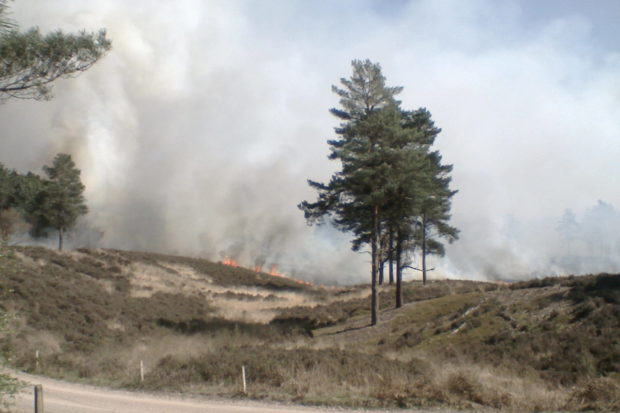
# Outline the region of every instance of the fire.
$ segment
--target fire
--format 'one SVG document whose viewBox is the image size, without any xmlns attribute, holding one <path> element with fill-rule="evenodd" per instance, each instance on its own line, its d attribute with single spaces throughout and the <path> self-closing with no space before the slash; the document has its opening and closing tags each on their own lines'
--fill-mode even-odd
<svg viewBox="0 0 620 413">
<path fill-rule="evenodd" d="M 311 283 L 304 281 L 295 279 L 288 276 L 279 272 L 277 264 L 273 264 L 270 266 L 270 270 L 267 274 L 272 275 L 270 276 L 285 278 L 298 283 L 308 285 L 312 285 Z M 225 258 L 221 263 L 225 265 L 230 266 L 236 268 L 242 268 L 251 269 L 243 266 L 242 266 L 235 260 L 231 258 Z M 258 273 L 264 273 L 262 265 L 255 265 L 252 270 Z"/>
<path fill-rule="evenodd" d="M 273 264 L 271 267 L 269 274 L 272 276 L 278 277 L 289 278 L 285 276 L 285 275 L 278 272 L 278 269 L 276 264 Z"/>
<path fill-rule="evenodd" d="M 239 267 L 239 264 L 234 260 L 230 258 L 227 258 L 222 261 L 222 263 L 225 265 L 233 267 Z"/>
</svg>

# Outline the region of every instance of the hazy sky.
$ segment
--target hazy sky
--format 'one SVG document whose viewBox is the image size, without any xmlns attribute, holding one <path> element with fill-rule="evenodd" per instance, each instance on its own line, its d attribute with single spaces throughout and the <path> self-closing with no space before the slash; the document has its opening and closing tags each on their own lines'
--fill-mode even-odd
<svg viewBox="0 0 620 413">
<path fill-rule="evenodd" d="M 436 143 L 446 162 L 454 165 L 453 187 L 459 190 L 453 201 L 453 224 L 462 230 L 461 240 L 449 247 L 447 256 L 437 264 L 442 274 L 467 278 L 510 278 L 578 271 L 556 259 L 565 253 L 555 228 L 565 209 L 571 208 L 579 219 L 600 200 L 619 206 L 618 163 L 620 156 L 620 2 L 612 0 L 502 1 L 489 0 L 365 1 L 139 1 L 19 0 L 9 4 L 20 27 L 38 26 L 44 31 L 107 28 L 113 51 L 83 76 L 57 83 L 52 102 L 11 101 L 0 105 L 0 121 L 5 126 L 0 145 L 0 162 L 12 168 L 37 171 L 59 151 L 71 152 L 81 168 L 91 210 L 82 227 L 99 229 L 104 234 L 93 245 L 174 252 L 218 259 L 233 255 L 245 263 L 278 263 L 283 271 L 326 281 L 366 280 L 368 256 L 349 252 L 348 236 L 306 226 L 297 203 L 315 196 L 305 179 L 326 180 L 339 166 L 326 159 L 336 120 L 327 111 L 339 103 L 329 88 L 351 74 L 351 59 L 380 61 L 389 85 L 405 86 L 400 98 L 405 109 L 427 108 L 442 131 Z M 615 260 L 608 270 L 620 270 Z"/>
</svg>

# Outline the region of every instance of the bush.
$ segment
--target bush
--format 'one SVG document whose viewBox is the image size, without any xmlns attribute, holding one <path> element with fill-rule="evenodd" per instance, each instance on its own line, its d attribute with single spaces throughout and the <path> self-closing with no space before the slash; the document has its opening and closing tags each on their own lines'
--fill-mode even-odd
<svg viewBox="0 0 620 413">
<path fill-rule="evenodd" d="M 6 374 L 0 373 L 0 407 L 8 408 L 11 404 L 12 400 L 22 387 L 22 383 Z M 3 336 L 7 334 L 9 316 L 6 312 L 0 309 L 0 338 L 4 338 Z M 4 366 L 6 353 L 3 351 L 0 355 L 0 366 Z"/>
<path fill-rule="evenodd" d="M 583 383 L 574 390 L 571 395 L 568 403 L 566 407 L 567 409 L 584 411 L 585 410 L 614 411 L 620 411 L 620 383 L 610 378 L 595 378 Z"/>
</svg>

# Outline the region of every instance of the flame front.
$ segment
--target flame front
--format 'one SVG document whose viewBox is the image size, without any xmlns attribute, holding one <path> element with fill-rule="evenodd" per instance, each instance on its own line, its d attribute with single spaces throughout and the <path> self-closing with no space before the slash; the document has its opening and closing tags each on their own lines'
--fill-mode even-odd
<svg viewBox="0 0 620 413">
<path fill-rule="evenodd" d="M 269 274 L 272 276 L 278 277 L 289 278 L 283 274 L 278 272 L 278 268 L 276 264 L 272 264 L 270 270 Z"/>
<path fill-rule="evenodd" d="M 230 258 L 227 258 L 222 261 L 222 263 L 225 265 L 233 267 L 239 267 L 239 264 L 234 260 Z"/>
<path fill-rule="evenodd" d="M 270 276 L 285 278 L 291 280 L 300 284 L 312 285 L 312 283 L 305 281 L 299 280 L 288 276 L 279 272 L 277 264 L 271 264 L 270 270 L 267 274 L 272 275 Z M 228 266 L 236 268 L 243 268 L 250 269 L 250 268 L 242 266 L 235 260 L 231 258 L 225 258 L 221 263 Z M 255 265 L 252 270 L 258 273 L 263 273 L 263 267 L 259 265 Z"/>
</svg>

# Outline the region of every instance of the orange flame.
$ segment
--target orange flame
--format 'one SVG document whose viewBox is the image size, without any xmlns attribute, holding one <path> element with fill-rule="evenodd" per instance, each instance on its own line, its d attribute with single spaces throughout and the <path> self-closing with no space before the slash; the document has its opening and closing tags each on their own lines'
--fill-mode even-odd
<svg viewBox="0 0 620 413">
<path fill-rule="evenodd" d="M 305 281 L 296 279 L 288 276 L 279 272 L 276 264 L 272 264 L 268 273 L 270 276 L 285 278 L 291 280 L 300 284 L 312 285 L 312 283 Z M 221 263 L 224 265 L 230 266 L 236 268 L 248 268 L 242 266 L 235 260 L 231 258 L 225 258 Z M 259 265 L 255 265 L 253 269 L 256 272 L 263 272 L 263 268 Z"/>
<path fill-rule="evenodd" d="M 233 267 L 239 267 L 239 264 L 234 260 L 230 258 L 227 258 L 222 261 L 222 263 L 225 265 Z"/>
<path fill-rule="evenodd" d="M 276 264 L 272 264 L 271 267 L 269 274 L 272 276 L 278 277 L 289 278 L 285 276 L 285 275 L 278 272 L 278 269 Z"/>
</svg>

